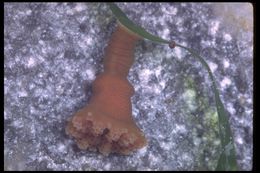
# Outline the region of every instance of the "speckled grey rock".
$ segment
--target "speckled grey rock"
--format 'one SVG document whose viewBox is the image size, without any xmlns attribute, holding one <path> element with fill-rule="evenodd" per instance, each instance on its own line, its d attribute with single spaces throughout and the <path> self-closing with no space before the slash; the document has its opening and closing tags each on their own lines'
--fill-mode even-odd
<svg viewBox="0 0 260 173">
<path fill-rule="evenodd" d="M 206 70 L 192 57 L 183 50 L 178 48 L 171 50 L 168 46 L 156 44 L 148 41 L 142 41 L 137 45 L 135 54 L 136 60 L 129 74 L 129 79 L 135 88 L 136 92 L 132 99 L 133 107 L 133 117 L 148 139 L 149 145 L 129 156 L 112 155 L 105 157 L 96 152 L 81 151 L 77 148 L 74 141 L 65 135 L 65 126 L 69 117 L 86 104 L 91 95 L 91 83 L 102 69 L 102 61 L 105 47 L 116 24 L 116 20 L 106 4 L 88 3 L 4 3 L 4 142 L 4 164 L 5 170 L 212 170 L 216 165 L 220 143 L 217 131 L 217 116 L 213 94 L 210 88 L 210 82 Z M 167 39 L 173 40 L 194 49 L 202 55 L 209 64 L 218 83 L 222 100 L 229 113 L 229 120 L 233 131 L 239 167 L 243 170 L 250 170 L 252 166 L 252 136 L 253 56 L 253 19 L 252 6 L 247 3 L 241 4 L 179 3 L 119 3 L 119 5 L 133 21 L 142 26 L 152 33 Z"/>
</svg>

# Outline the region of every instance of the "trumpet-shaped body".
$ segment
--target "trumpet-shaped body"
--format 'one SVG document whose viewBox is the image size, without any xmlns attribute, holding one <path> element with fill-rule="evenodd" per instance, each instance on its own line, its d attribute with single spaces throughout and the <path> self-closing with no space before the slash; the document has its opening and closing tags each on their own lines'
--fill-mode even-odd
<svg viewBox="0 0 260 173">
<path fill-rule="evenodd" d="M 133 34 L 121 25 L 118 25 L 115 32 L 113 34 L 106 49 L 104 61 L 104 72 L 97 76 L 92 86 L 93 94 L 88 104 L 74 115 L 69 122 L 66 128 L 66 133 L 75 138 L 77 142 L 78 147 L 82 149 L 98 150 L 100 152 L 106 155 L 112 152 L 123 154 L 128 154 L 137 149 L 144 147 L 147 143 L 143 133 L 142 132 L 135 123 L 132 117 L 131 97 L 134 93 L 134 89 L 127 79 L 128 72 L 134 61 L 134 50 L 136 42 L 141 39 L 138 35 Z"/>
</svg>

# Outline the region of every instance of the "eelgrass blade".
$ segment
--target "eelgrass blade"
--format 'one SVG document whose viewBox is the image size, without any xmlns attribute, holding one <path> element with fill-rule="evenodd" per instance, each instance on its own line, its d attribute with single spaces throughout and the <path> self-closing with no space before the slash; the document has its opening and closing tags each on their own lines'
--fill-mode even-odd
<svg viewBox="0 0 260 173">
<path fill-rule="evenodd" d="M 152 41 L 155 42 L 167 44 L 169 44 L 169 41 L 163 39 L 159 37 L 153 35 L 148 32 L 143 28 L 133 23 L 122 11 L 117 5 L 113 3 L 109 3 L 110 8 L 113 13 L 121 24 L 125 26 L 126 28 L 142 37 Z"/>
<path fill-rule="evenodd" d="M 188 51 L 189 52 L 201 62 L 207 70 L 209 75 L 212 82 L 212 90 L 213 88 L 215 98 L 218 115 L 219 123 L 219 130 L 222 148 L 220 156 L 216 170 L 228 171 L 229 170 L 237 170 L 236 154 L 235 150 L 234 143 L 230 126 L 227 113 L 221 100 L 219 94 L 214 77 L 208 65 L 204 59 L 198 54 L 193 50 L 178 44 L 175 45 L 178 46 Z"/>
<path fill-rule="evenodd" d="M 221 142 L 222 149 L 221 152 L 216 169 L 217 170 L 226 170 L 224 171 L 233 170 L 238 170 L 237 165 L 236 159 L 236 155 L 233 138 L 232 135 L 230 125 L 228 120 L 228 116 L 219 95 L 219 92 L 217 88 L 215 80 L 211 71 L 208 65 L 204 59 L 198 54 L 193 50 L 189 48 L 183 46 L 161 38 L 153 35 L 148 32 L 143 28 L 133 23 L 123 12 L 117 5 L 113 3 L 109 3 L 110 8 L 120 23 L 126 27 L 126 28 L 135 33 L 143 37 L 144 38 L 154 42 L 168 44 L 172 47 L 178 46 L 186 50 L 192 54 L 192 55 L 198 59 L 207 70 L 209 75 L 212 82 L 212 88 L 214 92 L 219 122 L 219 131 Z"/>
</svg>

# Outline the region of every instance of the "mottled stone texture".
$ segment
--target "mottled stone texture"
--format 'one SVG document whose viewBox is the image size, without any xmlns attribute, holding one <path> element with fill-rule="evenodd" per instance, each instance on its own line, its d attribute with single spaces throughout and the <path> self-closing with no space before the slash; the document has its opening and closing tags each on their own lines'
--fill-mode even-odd
<svg viewBox="0 0 260 173">
<path fill-rule="evenodd" d="M 80 151 L 74 142 L 65 133 L 66 120 L 88 102 L 91 96 L 91 83 L 103 68 L 102 63 L 104 51 L 112 32 L 115 28 L 116 20 L 106 4 L 90 3 L 4 3 L 4 10 L 4 164 L 5 170 L 212 170 L 216 165 L 220 143 L 217 132 L 217 126 L 218 122 L 213 94 L 210 88 L 210 81 L 205 69 L 192 57 L 180 48 L 170 49 L 166 46 L 153 43 L 146 40 L 139 43 L 136 48 L 135 60 L 128 77 L 135 89 L 135 94 L 132 98 L 133 107 L 133 117 L 138 126 L 142 129 L 148 141 L 148 146 L 128 156 L 123 156 L 115 154 L 105 157 L 96 152 Z M 170 39 L 194 49 L 202 55 L 209 64 L 218 83 L 222 100 L 229 114 L 229 120 L 233 131 L 239 167 L 243 170 L 248 170 L 252 169 L 253 83 L 253 19 L 252 6 L 247 3 L 218 4 L 204 3 L 119 3 L 119 5 L 133 21 L 145 28 L 150 32 L 166 39 Z"/>
</svg>

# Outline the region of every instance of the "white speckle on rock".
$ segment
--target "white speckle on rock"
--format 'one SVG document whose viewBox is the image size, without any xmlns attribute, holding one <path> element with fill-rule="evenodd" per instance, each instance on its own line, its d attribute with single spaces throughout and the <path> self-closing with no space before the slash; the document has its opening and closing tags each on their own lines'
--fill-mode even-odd
<svg viewBox="0 0 260 173">
<path fill-rule="evenodd" d="M 181 133 L 185 133 L 187 130 L 185 126 L 185 125 L 180 124 L 176 124 L 175 127 L 176 131 Z"/>
<path fill-rule="evenodd" d="M 247 103 L 252 104 L 252 98 L 248 98 L 247 100 L 246 98 Z"/>
<path fill-rule="evenodd" d="M 73 15 L 75 11 L 74 9 L 70 9 L 65 12 L 69 15 Z"/>
<path fill-rule="evenodd" d="M 153 74 L 151 73 L 153 72 L 148 69 L 142 69 L 139 74 L 139 78 L 141 82 L 142 83 L 146 84 L 147 83 L 149 79 L 151 74 Z"/>
<path fill-rule="evenodd" d="M 191 89 L 187 89 L 183 94 L 183 100 L 185 100 L 187 107 L 190 111 L 195 111 L 197 107 L 197 105 L 195 99 L 196 93 L 195 91 Z"/>
<path fill-rule="evenodd" d="M 27 91 L 24 89 L 22 89 L 22 90 L 18 92 L 19 97 L 27 97 L 28 95 Z"/>
<path fill-rule="evenodd" d="M 32 10 L 27 10 L 26 13 L 26 15 L 30 15 L 32 12 Z"/>
<path fill-rule="evenodd" d="M 163 149 L 167 151 L 171 149 L 171 145 L 167 142 L 161 142 L 160 145 Z"/>
<path fill-rule="evenodd" d="M 85 40 L 85 44 L 88 45 L 93 45 L 93 39 L 90 37 L 86 37 Z"/>
<path fill-rule="evenodd" d="M 60 38 L 62 38 L 63 34 L 62 30 L 59 30 L 57 33 L 57 37 Z"/>
<path fill-rule="evenodd" d="M 22 128 L 23 126 L 23 122 L 22 121 L 18 119 L 18 120 L 13 121 L 12 125 L 16 128 Z"/>
<path fill-rule="evenodd" d="M 231 82 L 230 78 L 226 77 L 224 77 L 224 78 L 220 83 L 221 87 L 226 88 L 224 87 L 228 87 L 231 83 Z"/>
<path fill-rule="evenodd" d="M 181 31 L 183 30 L 183 27 L 180 27 L 182 26 L 183 22 L 183 18 L 179 17 L 176 19 L 176 24 L 179 26 L 181 26 L 177 28 L 180 32 Z"/>
<path fill-rule="evenodd" d="M 228 68 L 230 65 L 229 60 L 225 59 L 223 61 L 224 68 Z"/>
<path fill-rule="evenodd" d="M 110 170 L 111 166 L 110 162 L 109 164 L 108 162 L 104 167 L 105 170 Z"/>
<path fill-rule="evenodd" d="M 65 93 L 64 92 L 64 87 L 63 87 L 60 85 L 59 84 L 56 88 L 56 92 L 59 94 Z"/>
<path fill-rule="evenodd" d="M 193 142 L 195 146 L 197 146 L 201 143 L 201 139 L 196 137 L 196 138 L 193 139 Z"/>
<path fill-rule="evenodd" d="M 231 41 L 232 39 L 231 35 L 226 33 L 224 35 L 224 39 L 227 41 Z"/>
<path fill-rule="evenodd" d="M 236 138 L 237 143 L 241 144 L 242 146 L 243 142 L 243 138 L 242 140 L 241 136 L 240 136 Z"/>
<path fill-rule="evenodd" d="M 157 163 L 159 161 L 159 157 L 158 159 L 155 155 L 152 154 L 149 154 L 149 159 L 153 165 L 154 164 Z"/>
<path fill-rule="evenodd" d="M 208 62 L 209 67 L 211 70 L 213 74 L 218 67 L 218 65 L 217 64 L 212 62 Z"/>
<path fill-rule="evenodd" d="M 158 66 L 155 70 L 155 74 L 157 78 L 158 78 L 161 73 L 162 67 L 163 66 Z"/>
<path fill-rule="evenodd" d="M 140 155 L 144 155 L 147 151 L 147 146 L 145 146 L 145 147 L 140 149 L 139 151 L 138 149 L 138 154 Z"/>
<path fill-rule="evenodd" d="M 214 145 L 218 146 L 219 145 L 221 144 L 221 140 L 220 139 L 216 139 L 215 141 L 214 139 Z"/>
<path fill-rule="evenodd" d="M 59 143 L 57 147 L 58 151 L 62 153 L 66 152 L 66 146 L 64 144 L 60 143 Z"/>
<path fill-rule="evenodd" d="M 215 35 L 216 35 L 217 32 L 219 28 L 220 22 L 218 21 L 212 21 L 211 23 L 210 21 L 210 26 L 211 26 L 210 30 L 210 34 Z"/>
<path fill-rule="evenodd" d="M 226 107 L 228 111 L 232 114 L 233 114 L 237 111 L 233 108 L 235 107 L 230 103 L 227 103 L 227 106 Z"/>
<path fill-rule="evenodd" d="M 156 94 L 160 94 L 163 88 L 159 85 L 154 85 L 153 90 L 155 93 Z"/>
<path fill-rule="evenodd" d="M 182 52 L 184 52 L 180 49 L 182 48 L 176 47 L 174 49 L 175 56 L 179 59 L 182 59 Z"/>
<path fill-rule="evenodd" d="M 94 80 L 95 79 L 95 75 L 93 70 L 91 69 L 87 69 L 86 71 L 88 79 L 90 80 Z"/>
<path fill-rule="evenodd" d="M 27 66 L 30 68 L 35 66 L 36 64 L 35 59 L 32 57 L 30 57 L 28 61 Z"/>
<path fill-rule="evenodd" d="M 45 42 L 42 40 L 40 40 L 38 41 L 40 45 L 45 45 Z"/>
<path fill-rule="evenodd" d="M 161 36 L 163 38 L 168 38 L 170 33 L 170 30 L 167 28 L 165 28 L 162 33 Z"/>
<path fill-rule="evenodd" d="M 176 15 L 178 11 L 178 9 L 172 6 L 170 6 L 163 9 L 163 11 L 164 11 L 168 14 L 172 15 Z"/>
<path fill-rule="evenodd" d="M 192 156 L 191 158 L 189 153 L 184 153 L 183 152 L 182 157 L 184 160 L 188 160 L 192 158 Z"/>
<path fill-rule="evenodd" d="M 160 85 L 162 89 L 164 89 L 166 84 L 165 81 L 160 81 L 159 84 Z"/>
<path fill-rule="evenodd" d="M 75 5 L 75 10 L 78 12 L 80 12 L 86 9 L 86 6 L 82 3 L 77 3 L 76 7 Z"/>
<path fill-rule="evenodd" d="M 201 44 L 206 47 L 208 47 L 212 45 L 212 42 L 208 40 L 201 40 Z"/>
</svg>

